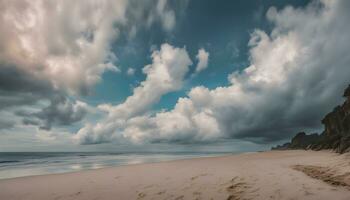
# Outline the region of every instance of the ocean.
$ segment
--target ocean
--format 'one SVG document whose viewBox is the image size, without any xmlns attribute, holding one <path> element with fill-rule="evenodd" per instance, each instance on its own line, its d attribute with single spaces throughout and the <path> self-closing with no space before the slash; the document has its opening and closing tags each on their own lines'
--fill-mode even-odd
<svg viewBox="0 0 350 200">
<path fill-rule="evenodd" d="M 208 152 L 188 152 L 146 153 L 127 153 L 105 152 L 0 152 L 0 179 L 4 179 L 36 175 L 53 174 L 78 171 L 92 169 L 96 169 L 105 167 L 125 165 L 158 162 L 200 157 L 205 157 L 230 154 L 226 152 L 214 152 L 216 153 Z"/>
</svg>

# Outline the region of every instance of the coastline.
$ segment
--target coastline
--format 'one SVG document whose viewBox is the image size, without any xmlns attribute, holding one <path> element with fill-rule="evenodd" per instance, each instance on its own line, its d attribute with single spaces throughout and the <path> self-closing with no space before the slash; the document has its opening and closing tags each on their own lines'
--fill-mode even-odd
<svg viewBox="0 0 350 200">
<path fill-rule="evenodd" d="M 152 163 L 137 164 L 58 174 L 21 177 L 17 178 L 0 180 L 0 199 L 31 199 L 35 200 L 58 199 L 77 199 L 86 200 L 91 199 L 100 200 L 113 198 L 118 199 L 331 199 L 348 199 L 350 195 L 349 185 L 350 181 L 350 165 L 347 161 L 349 154 L 340 155 L 327 151 L 315 151 L 289 150 L 287 151 L 272 151 L 208 157 L 185 159 Z"/>
<path fill-rule="evenodd" d="M 106 166 L 98 168 L 84 169 L 76 171 L 61 172 L 57 173 L 44 174 L 32 175 L 24 176 L 9 178 L 4 178 L 0 179 L 0 182 L 9 180 L 27 178 L 45 176 L 65 175 L 80 173 L 86 173 L 84 172 L 94 171 L 116 169 L 124 167 L 134 166 L 143 165 L 147 166 L 148 165 L 159 164 L 166 163 L 170 163 L 180 161 L 184 161 L 191 160 L 195 161 L 196 159 L 211 158 L 225 157 L 230 156 L 237 155 L 239 154 L 231 153 L 226 153 L 228 154 L 217 155 L 213 155 L 194 157 L 185 158 L 181 158 L 170 160 L 164 160 L 152 162 L 136 163 L 125 164 L 117 165 Z M 259 153 L 257 152 L 245 152 L 243 153 L 238 153 L 240 154 Z"/>
<path fill-rule="evenodd" d="M 154 163 L 177 160 L 196 158 L 239 154 L 234 152 L 156 152 L 152 153 L 150 152 L 142 153 L 132 152 L 128 153 L 112 152 L 23 152 L 4 152 L 0 154 L 0 180 L 32 176 L 68 173 L 106 168 L 120 166 L 149 163 Z"/>
</svg>

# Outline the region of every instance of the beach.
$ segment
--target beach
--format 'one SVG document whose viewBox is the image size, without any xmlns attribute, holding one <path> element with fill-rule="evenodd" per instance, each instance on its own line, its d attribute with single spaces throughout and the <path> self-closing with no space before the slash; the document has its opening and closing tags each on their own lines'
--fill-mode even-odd
<svg viewBox="0 0 350 200">
<path fill-rule="evenodd" d="M 287 151 L 274 151 L 250 153 L 202 158 L 195 158 L 155 163 L 138 164 L 59 174 L 33 176 L 0 180 L 0 199 L 13 200 L 25 199 L 30 200 L 64 200 L 69 199 L 92 200 L 123 199 L 335 199 L 350 199 L 350 173 L 349 154 L 338 154 L 327 151 L 315 151 L 289 150 Z"/>
</svg>

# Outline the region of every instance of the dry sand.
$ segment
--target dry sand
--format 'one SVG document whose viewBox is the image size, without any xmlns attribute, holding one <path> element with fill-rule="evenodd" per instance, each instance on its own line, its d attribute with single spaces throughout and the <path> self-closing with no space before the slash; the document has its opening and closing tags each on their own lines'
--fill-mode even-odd
<svg viewBox="0 0 350 200">
<path fill-rule="evenodd" d="M 253 153 L 218 157 L 193 159 L 147 164 L 141 164 L 62 174 L 37 176 L 0 180 L 0 200 L 7 200 L 19 199 L 26 200 L 55 200 L 78 199 L 84 200 L 153 199 L 256 199 L 263 200 L 267 199 L 290 200 L 302 199 L 333 200 L 350 199 L 350 154 L 341 155 L 325 151 L 271 151 L 269 152 Z"/>
</svg>

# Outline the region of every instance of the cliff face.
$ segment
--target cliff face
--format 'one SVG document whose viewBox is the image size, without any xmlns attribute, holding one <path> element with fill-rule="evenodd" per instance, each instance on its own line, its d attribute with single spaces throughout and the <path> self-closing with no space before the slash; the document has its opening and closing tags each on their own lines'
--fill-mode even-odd
<svg viewBox="0 0 350 200">
<path fill-rule="evenodd" d="M 314 145 L 310 148 L 315 150 L 326 149 L 332 149 L 339 153 L 350 152 L 350 85 L 345 91 L 343 95 L 346 99 L 343 105 L 335 107 L 334 110 L 326 115 L 322 122 L 325 128 L 321 135 L 321 139 Z"/>
<path fill-rule="evenodd" d="M 308 149 L 317 150 L 328 149 L 332 149 L 339 153 L 350 152 L 350 84 L 345 91 L 343 96 L 346 98 L 345 102 L 341 105 L 334 108 L 334 110 L 326 115 L 322 121 L 324 125 L 324 130 L 321 135 L 313 134 L 307 135 L 303 132 L 299 133 L 292 139 L 291 143 L 288 143 L 272 148 L 273 150 L 280 149 Z"/>
<path fill-rule="evenodd" d="M 305 132 L 300 132 L 293 138 L 292 139 L 291 143 L 290 148 L 295 149 L 306 149 L 310 147 L 310 145 L 313 145 L 318 140 L 319 136 L 317 133 L 312 134 L 308 135 L 307 136 Z"/>
<path fill-rule="evenodd" d="M 301 132 L 297 134 L 292 138 L 291 142 L 286 143 L 282 145 L 278 145 L 278 146 L 272 148 L 272 150 L 280 150 L 297 149 L 307 149 L 311 148 L 311 146 L 316 144 L 321 136 L 316 133 L 308 135 L 304 132 Z"/>
</svg>

